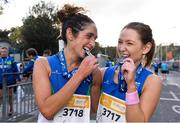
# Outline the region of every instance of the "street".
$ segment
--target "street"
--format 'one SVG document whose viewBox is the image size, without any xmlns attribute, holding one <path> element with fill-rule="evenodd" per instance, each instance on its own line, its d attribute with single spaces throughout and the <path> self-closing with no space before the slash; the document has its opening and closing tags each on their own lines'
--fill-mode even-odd
<svg viewBox="0 0 180 123">
<path fill-rule="evenodd" d="M 163 82 L 163 89 L 161 95 L 160 101 L 158 106 L 150 121 L 153 122 L 180 122 L 180 72 L 170 71 L 171 72 L 167 75 L 167 79 L 164 81 Z"/>
</svg>

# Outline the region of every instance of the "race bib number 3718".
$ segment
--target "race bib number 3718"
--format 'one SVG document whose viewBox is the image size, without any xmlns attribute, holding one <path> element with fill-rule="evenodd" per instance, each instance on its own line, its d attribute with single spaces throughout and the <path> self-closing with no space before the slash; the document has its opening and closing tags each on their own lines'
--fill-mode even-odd
<svg viewBox="0 0 180 123">
<path fill-rule="evenodd" d="M 66 122 L 81 123 L 79 122 L 84 123 L 88 123 L 90 120 L 90 96 L 87 96 L 74 94 L 70 101 L 68 103 L 62 110 L 57 113 L 53 120 L 53 122 Z"/>
</svg>

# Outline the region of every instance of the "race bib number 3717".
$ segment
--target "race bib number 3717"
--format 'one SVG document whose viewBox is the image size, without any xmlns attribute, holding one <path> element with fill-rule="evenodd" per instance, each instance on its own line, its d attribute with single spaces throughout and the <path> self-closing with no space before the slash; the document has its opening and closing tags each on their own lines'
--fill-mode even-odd
<svg viewBox="0 0 180 123">
<path fill-rule="evenodd" d="M 126 108 L 125 105 L 125 101 L 114 97 L 110 95 L 103 93 L 102 92 L 98 108 L 97 116 L 96 118 L 97 122 L 126 122 L 125 117 L 125 112 Z"/>
</svg>

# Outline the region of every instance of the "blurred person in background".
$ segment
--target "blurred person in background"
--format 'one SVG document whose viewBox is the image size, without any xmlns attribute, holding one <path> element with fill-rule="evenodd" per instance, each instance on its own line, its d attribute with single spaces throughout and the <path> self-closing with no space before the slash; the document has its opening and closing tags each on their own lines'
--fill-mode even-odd
<svg viewBox="0 0 180 123">
<path fill-rule="evenodd" d="M 43 57 L 47 57 L 51 55 L 51 50 L 49 49 L 47 49 L 43 51 Z"/>
<path fill-rule="evenodd" d="M 38 57 L 39 57 L 37 52 L 36 49 L 32 48 L 30 48 L 26 50 L 26 55 L 29 61 L 24 67 L 23 74 L 23 76 L 25 80 L 29 78 L 31 76 L 33 69 L 34 63 Z"/>
<path fill-rule="evenodd" d="M 167 78 L 167 74 L 169 73 L 169 67 L 167 63 L 166 62 L 162 62 L 161 65 L 161 71 L 163 79 L 164 80 L 168 79 Z"/>
<path fill-rule="evenodd" d="M 16 61 L 15 63 L 14 57 L 9 56 L 9 53 L 7 48 L 6 47 L 2 47 L 0 50 L 1 57 L 0 60 L 0 104 L 2 101 L 2 94 L 3 82 L 2 84 L 4 76 L 1 74 L 6 73 L 12 73 L 12 75 L 8 75 L 5 77 L 7 77 L 6 81 L 7 79 L 7 86 L 11 85 L 16 84 L 16 81 L 20 81 L 20 79 L 19 75 L 13 75 L 13 73 L 15 73 L 19 72 L 17 66 Z M 8 114 L 11 115 L 12 115 L 13 111 L 13 90 L 15 89 L 14 87 L 10 87 L 8 90 L 9 98 L 9 108 L 8 112 L 9 110 Z"/>
<path fill-rule="evenodd" d="M 155 74 L 158 75 L 159 68 L 159 64 L 156 62 L 155 62 L 152 64 L 153 68 Z"/>
</svg>

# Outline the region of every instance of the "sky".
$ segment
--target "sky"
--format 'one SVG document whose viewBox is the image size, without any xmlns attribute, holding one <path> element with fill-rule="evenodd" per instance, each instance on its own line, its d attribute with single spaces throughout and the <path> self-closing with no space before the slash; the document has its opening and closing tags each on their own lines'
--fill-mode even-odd
<svg viewBox="0 0 180 123">
<path fill-rule="evenodd" d="M 103 46 L 116 46 L 117 44 L 119 35 L 121 30 L 124 26 L 130 22 L 142 22 L 149 25 L 152 29 L 153 33 L 153 36 L 155 40 L 157 45 L 161 44 L 166 45 L 173 43 L 180 45 L 180 35 L 179 37 L 180 29 L 180 9 L 179 4 L 180 6 L 180 0 L 44 0 L 48 2 L 50 1 L 53 2 L 56 6 L 60 8 L 66 3 L 72 4 L 85 7 L 88 11 L 88 16 L 93 19 L 96 24 L 98 31 L 98 37 L 97 41 Z M 2 15 L 0 15 L 0 30 L 9 29 L 12 27 L 21 26 L 22 24 L 22 18 L 27 16 L 30 7 L 39 2 L 41 0 L 8 0 L 11 2 L 6 5 Z"/>
</svg>

